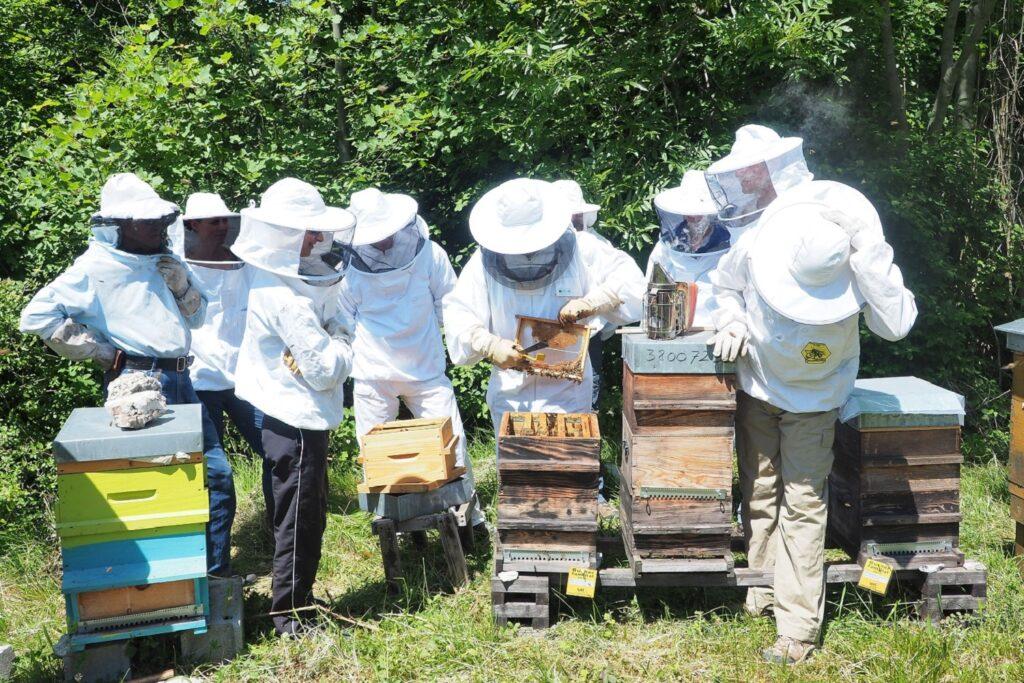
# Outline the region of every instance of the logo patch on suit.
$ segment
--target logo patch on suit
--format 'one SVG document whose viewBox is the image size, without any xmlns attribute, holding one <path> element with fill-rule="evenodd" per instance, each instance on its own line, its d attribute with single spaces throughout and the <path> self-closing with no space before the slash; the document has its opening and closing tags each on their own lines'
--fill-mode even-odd
<svg viewBox="0 0 1024 683">
<path fill-rule="evenodd" d="M 824 364 L 832 354 L 826 344 L 818 342 L 808 342 L 802 350 L 802 355 L 806 364 Z"/>
</svg>

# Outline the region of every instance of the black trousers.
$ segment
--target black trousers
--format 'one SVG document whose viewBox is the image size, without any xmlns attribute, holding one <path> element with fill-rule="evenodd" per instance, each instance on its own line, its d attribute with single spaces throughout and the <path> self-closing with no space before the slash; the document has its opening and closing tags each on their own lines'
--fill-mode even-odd
<svg viewBox="0 0 1024 683">
<path fill-rule="evenodd" d="M 291 632 L 296 616 L 291 610 L 312 605 L 312 589 L 321 555 L 327 512 L 327 466 L 328 432 L 298 429 L 266 414 L 262 427 L 262 438 L 265 460 L 270 470 L 274 506 L 273 525 L 275 544 L 273 566 L 271 610 L 276 631 Z"/>
</svg>

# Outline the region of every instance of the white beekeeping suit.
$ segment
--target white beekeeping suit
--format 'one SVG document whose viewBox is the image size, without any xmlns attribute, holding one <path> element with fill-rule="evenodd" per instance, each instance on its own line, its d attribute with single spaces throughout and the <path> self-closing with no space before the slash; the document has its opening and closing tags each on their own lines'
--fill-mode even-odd
<svg viewBox="0 0 1024 683">
<path fill-rule="evenodd" d="M 231 250 L 243 260 L 258 269 L 251 284 L 246 327 L 237 363 L 247 371 L 236 376 L 236 394 L 269 415 L 294 427 L 312 430 L 331 430 L 343 420 L 343 384 L 352 367 L 351 322 L 338 305 L 338 294 L 355 218 L 346 210 L 325 205 L 314 187 L 290 177 L 274 183 L 263 195 L 260 207 L 243 209 L 241 231 Z"/>
<path fill-rule="evenodd" d="M 105 369 L 111 369 L 117 349 L 132 356 L 152 358 L 186 357 L 191 346 L 191 330 L 202 324 L 207 302 L 189 280 L 183 265 L 166 250 L 167 230 L 179 212 L 177 205 L 160 198 L 151 187 L 132 173 L 113 174 L 102 188 L 100 209 L 92 218 L 93 236 L 86 251 L 62 274 L 40 290 L 21 313 L 20 331 L 37 335 L 60 354 L 73 360 L 94 360 Z"/>
<path fill-rule="evenodd" d="M 186 202 L 185 213 L 170 229 L 171 250 L 188 266 L 190 277 L 209 302 L 202 326 L 192 332 L 192 352 L 195 358 L 190 370 L 194 388 L 198 391 L 220 391 L 234 388 L 237 359 L 245 327 L 249 290 L 254 270 L 229 251 L 239 232 L 239 214 L 228 209 L 219 194 L 201 192 L 190 195 Z"/>
<path fill-rule="evenodd" d="M 457 365 L 469 365 L 488 358 L 494 363 L 487 392 L 487 400 L 496 432 L 506 411 L 559 412 L 590 412 L 592 400 L 592 370 L 588 363 L 581 383 L 530 375 L 514 369 L 523 363 L 522 351 L 513 345 L 518 315 L 583 322 L 596 334 L 607 323 L 621 325 L 639 320 L 644 287 L 643 274 L 628 255 L 570 227 L 571 213 L 562 195 L 547 182 L 516 178 L 486 193 L 475 205 L 470 216 L 471 233 L 480 245 L 463 270 L 444 307 L 445 331 L 450 356 Z"/>
<path fill-rule="evenodd" d="M 713 324 L 709 307 L 712 299 L 711 283 L 708 277 L 730 246 L 730 234 L 718 218 L 718 210 L 713 200 L 702 172 L 691 170 L 685 173 L 680 186 L 667 189 L 655 196 L 653 203 L 660 225 L 659 238 L 649 258 L 646 276 L 650 279 L 656 262 L 677 282 L 697 283 L 697 303 L 693 323 L 695 327 L 712 328 Z"/>
<path fill-rule="evenodd" d="M 719 211 L 719 217 L 730 231 L 733 245 L 745 230 L 749 229 L 774 199 L 786 190 L 813 179 L 804 159 L 802 138 L 792 137 L 782 138 L 769 127 L 753 124 L 742 126 L 736 131 L 734 143 L 728 155 L 710 165 L 705 173 L 707 184 Z"/>
<path fill-rule="evenodd" d="M 819 639 L 824 612 L 824 545 L 827 511 L 827 478 L 833 462 L 832 446 L 838 409 L 852 392 L 859 364 L 858 316 L 863 309 L 868 329 L 892 342 L 908 334 L 918 314 L 913 295 L 905 288 L 900 270 L 893 263 L 893 250 L 885 241 L 879 217 L 870 202 L 856 190 L 836 182 L 811 181 L 782 193 L 720 262 L 711 277 L 715 287 L 715 354 L 731 360 L 739 354 L 736 436 L 744 533 L 750 567 L 774 571 L 774 589 L 749 588 L 745 608 L 752 614 L 774 609 L 778 635 L 775 645 L 763 653 L 768 661 L 793 663 L 811 656 Z"/>
</svg>

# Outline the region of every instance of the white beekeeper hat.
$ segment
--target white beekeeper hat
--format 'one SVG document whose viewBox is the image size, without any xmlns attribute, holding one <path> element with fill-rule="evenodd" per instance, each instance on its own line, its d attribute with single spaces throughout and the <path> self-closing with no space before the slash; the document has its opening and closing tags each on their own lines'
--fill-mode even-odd
<svg viewBox="0 0 1024 683">
<path fill-rule="evenodd" d="M 218 193 L 198 192 L 190 195 L 186 201 L 185 212 L 182 217 L 183 221 L 202 219 L 240 216 L 237 212 L 230 211 Z"/>
<path fill-rule="evenodd" d="M 656 195 L 654 201 L 657 208 L 670 213 L 682 216 L 700 216 L 717 214 L 718 210 L 707 185 L 704 173 L 698 170 L 689 170 L 684 173 L 680 186 L 667 188 Z"/>
<path fill-rule="evenodd" d="M 536 252 L 554 243 L 571 227 L 572 210 L 562 193 L 550 183 L 534 179 L 518 178 L 506 182 L 489 191 L 478 200 L 471 211 L 469 223 L 471 233 L 476 241 L 487 250 L 506 255 L 516 255 Z"/>
<path fill-rule="evenodd" d="M 262 194 L 259 206 L 241 209 L 241 215 L 260 222 L 301 231 L 309 230 L 314 231 L 333 232 L 345 230 L 352 227 L 355 222 L 354 216 L 348 211 L 342 208 L 327 206 L 318 190 L 313 186 L 303 181 L 289 177 L 275 182 Z"/>
<path fill-rule="evenodd" d="M 576 181 L 569 179 L 560 179 L 551 184 L 561 193 L 568 203 L 571 211 L 573 215 L 588 213 L 595 213 L 601 209 L 600 205 L 590 203 L 585 201 L 581 187 Z"/>
<path fill-rule="evenodd" d="M 839 211 L 862 221 L 881 237 L 882 229 L 877 212 L 864 195 L 850 187 L 834 181 L 810 181 L 784 193 L 767 208 L 761 217 L 755 239 L 750 248 L 750 269 L 755 288 L 767 304 L 781 315 L 802 324 L 819 325 L 835 323 L 857 313 L 865 302 L 849 264 L 850 238 L 844 230 L 824 216 L 833 211 Z"/>
<path fill-rule="evenodd" d="M 356 226 L 352 246 L 360 246 L 372 244 L 384 240 L 410 224 L 416 218 L 418 207 L 417 201 L 408 195 L 393 193 L 384 193 L 376 188 L 368 188 L 352 194 L 349 210 L 356 218 Z"/>
<path fill-rule="evenodd" d="M 757 163 L 774 159 L 788 154 L 802 147 L 803 139 L 796 137 L 781 137 L 769 127 L 750 123 L 737 129 L 734 142 L 728 155 L 711 164 L 706 171 L 710 174 L 723 173 L 740 169 Z"/>
<path fill-rule="evenodd" d="M 135 219 L 140 220 L 155 219 L 179 212 L 179 207 L 172 202 L 160 198 L 153 188 L 133 173 L 120 173 L 109 176 L 101 191 L 100 210 L 93 214 L 93 218 L 122 219 Z"/>
</svg>

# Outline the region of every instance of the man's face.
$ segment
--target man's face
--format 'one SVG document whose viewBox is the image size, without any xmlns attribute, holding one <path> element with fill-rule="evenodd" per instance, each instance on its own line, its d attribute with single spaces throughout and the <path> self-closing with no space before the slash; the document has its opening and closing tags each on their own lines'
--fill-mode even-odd
<svg viewBox="0 0 1024 683">
<path fill-rule="evenodd" d="M 171 214 L 157 219 L 132 219 L 119 221 L 119 228 L 120 238 L 118 248 L 126 252 L 143 255 L 149 255 L 161 253 L 165 249 L 167 240 L 167 228 L 177 219 L 177 214 Z"/>
<path fill-rule="evenodd" d="M 378 242 L 372 244 L 371 246 L 381 252 L 385 252 L 392 248 L 395 240 L 393 235 Z"/>
<path fill-rule="evenodd" d="M 232 220 L 228 217 L 212 217 L 185 221 L 186 234 L 185 255 L 187 259 L 199 261 L 216 262 L 237 260 L 228 248 L 228 234 L 232 227 Z"/>
<path fill-rule="evenodd" d="M 740 182 L 742 193 L 761 197 L 769 191 L 773 192 L 770 175 L 766 163 L 759 163 L 737 170 L 736 175 Z"/>
<path fill-rule="evenodd" d="M 311 253 L 316 244 L 323 242 L 326 236 L 325 233 L 318 231 L 307 230 L 304 235 L 302 247 L 300 253 L 300 257 L 308 257 Z"/>
</svg>

